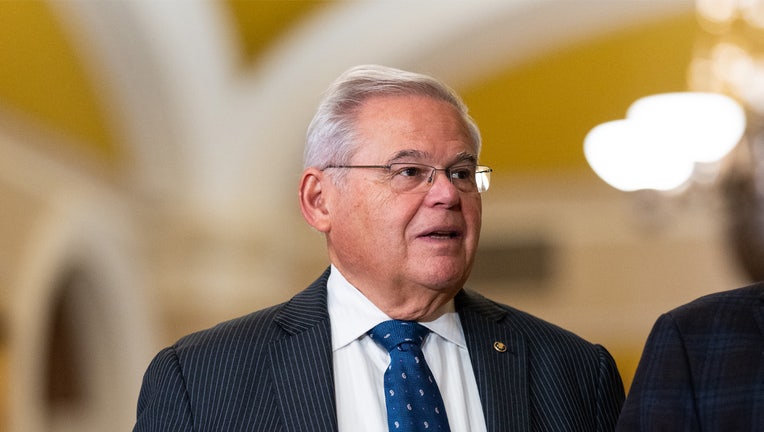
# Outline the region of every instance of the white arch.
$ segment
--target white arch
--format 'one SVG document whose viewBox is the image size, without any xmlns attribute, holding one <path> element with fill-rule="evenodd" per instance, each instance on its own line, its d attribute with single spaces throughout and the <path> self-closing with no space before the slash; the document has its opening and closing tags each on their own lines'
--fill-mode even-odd
<svg viewBox="0 0 764 432">
<path fill-rule="evenodd" d="M 59 280 L 72 265 L 85 270 L 94 283 L 73 294 L 86 314 L 76 316 L 75 326 L 85 333 L 81 366 L 87 369 L 85 386 L 91 397 L 85 411 L 72 417 L 69 430 L 97 431 L 106 430 L 129 430 L 134 421 L 134 407 L 146 361 L 156 349 L 153 318 L 148 302 L 142 267 L 132 250 L 137 237 L 132 229 L 129 214 L 120 202 L 59 166 L 15 145 L 6 139 L 0 139 L 0 180 L 40 203 L 42 211 L 37 219 L 27 221 L 32 230 L 21 251 L 20 266 L 15 269 L 9 300 L 9 376 L 10 432 L 28 432 L 64 430 L 62 424 L 51 425 L 44 409 L 45 353 L 50 322 Z"/>
<path fill-rule="evenodd" d="M 234 49 L 232 38 L 227 36 L 228 28 L 220 10 L 213 2 L 199 1 L 177 2 L 118 1 L 114 2 L 51 2 L 82 56 L 83 63 L 108 108 L 113 125 L 124 138 L 119 144 L 129 150 L 127 171 L 131 176 L 132 184 L 148 198 L 178 197 L 176 201 L 192 200 L 195 195 L 209 195 L 204 184 L 206 169 L 199 164 L 214 164 L 214 149 L 226 150 L 227 142 L 216 139 L 221 131 L 217 125 L 227 89 L 233 77 Z"/>
</svg>

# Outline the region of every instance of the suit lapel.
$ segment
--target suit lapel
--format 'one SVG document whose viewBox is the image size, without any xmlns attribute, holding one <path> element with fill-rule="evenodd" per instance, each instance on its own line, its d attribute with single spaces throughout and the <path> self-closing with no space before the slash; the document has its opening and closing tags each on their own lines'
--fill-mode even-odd
<svg viewBox="0 0 764 432">
<path fill-rule="evenodd" d="M 309 287 L 289 301 L 275 318 L 275 322 L 285 331 L 284 336 L 277 339 L 272 343 L 270 351 L 271 368 L 277 403 L 280 407 L 286 431 L 336 431 L 337 427 L 331 345 L 331 330 L 327 308 L 326 283 L 329 273 L 328 269 L 322 276 Z"/>
<path fill-rule="evenodd" d="M 488 432 L 530 430 L 529 399 L 526 345 L 521 333 L 511 331 L 511 327 L 501 321 L 506 318 L 507 312 L 476 293 L 462 290 L 455 299 L 466 340 L 478 387 Z"/>
</svg>

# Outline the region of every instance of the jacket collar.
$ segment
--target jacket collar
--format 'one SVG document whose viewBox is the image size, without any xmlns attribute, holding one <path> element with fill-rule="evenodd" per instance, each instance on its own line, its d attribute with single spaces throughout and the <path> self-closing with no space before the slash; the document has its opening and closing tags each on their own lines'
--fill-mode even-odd
<svg viewBox="0 0 764 432">
<path fill-rule="evenodd" d="M 457 311 L 459 313 L 478 387 L 488 432 L 495 432 L 509 430 L 530 430 L 528 367 L 526 343 L 522 333 L 514 329 L 509 319 L 512 312 L 474 292 L 463 290 L 455 297 Z"/>
<path fill-rule="evenodd" d="M 279 310 L 273 320 L 283 331 L 282 335 L 272 342 L 269 351 L 269 357 L 277 401 L 281 410 L 285 431 L 298 432 L 306 431 L 327 432 L 338 431 L 337 422 L 331 344 L 331 331 L 327 306 L 326 282 L 329 274 L 329 269 L 305 290 L 296 295 Z"/>
</svg>

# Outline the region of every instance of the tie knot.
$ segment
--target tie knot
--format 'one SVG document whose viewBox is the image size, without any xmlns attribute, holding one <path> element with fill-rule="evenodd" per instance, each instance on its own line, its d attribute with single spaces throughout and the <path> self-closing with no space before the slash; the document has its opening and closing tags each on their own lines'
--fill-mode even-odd
<svg viewBox="0 0 764 432">
<path fill-rule="evenodd" d="M 407 350 L 411 344 L 420 347 L 425 337 L 430 331 L 425 327 L 414 321 L 388 320 L 381 323 L 371 329 L 368 333 L 374 341 L 383 346 L 388 352 L 397 347 L 401 350 Z"/>
</svg>

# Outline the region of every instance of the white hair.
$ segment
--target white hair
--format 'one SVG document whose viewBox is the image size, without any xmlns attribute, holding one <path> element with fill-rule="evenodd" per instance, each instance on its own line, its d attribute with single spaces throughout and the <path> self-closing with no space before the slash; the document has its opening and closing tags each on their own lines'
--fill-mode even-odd
<svg viewBox="0 0 764 432">
<path fill-rule="evenodd" d="M 370 97 L 396 95 L 420 95 L 447 102 L 456 109 L 470 134 L 476 154 L 480 152 L 481 138 L 479 130 L 473 119 L 468 114 L 468 109 L 459 96 L 447 85 L 430 76 L 378 65 L 362 65 L 351 68 L 338 77 L 328 88 L 308 128 L 304 157 L 304 167 L 314 167 L 323 169 L 330 165 L 341 165 L 349 163 L 357 147 L 355 124 L 356 114 L 362 103 Z"/>
</svg>

